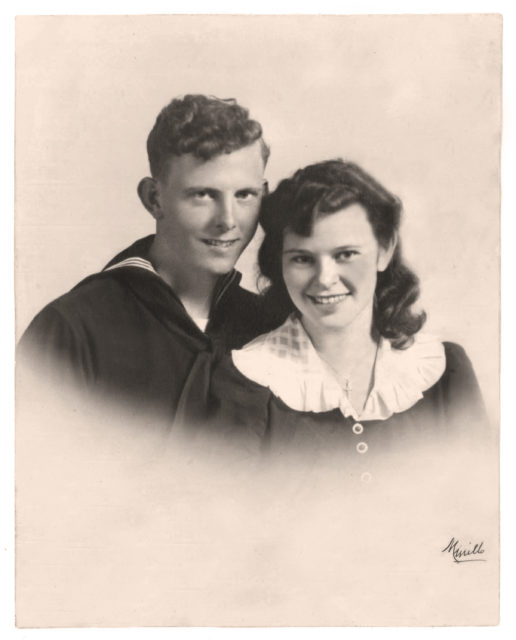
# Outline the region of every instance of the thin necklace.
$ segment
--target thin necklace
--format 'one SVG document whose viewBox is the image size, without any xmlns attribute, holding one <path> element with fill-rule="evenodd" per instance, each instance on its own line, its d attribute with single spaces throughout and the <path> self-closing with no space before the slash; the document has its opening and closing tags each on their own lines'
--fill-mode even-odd
<svg viewBox="0 0 516 640">
<path fill-rule="evenodd" d="M 352 375 L 358 366 L 358 362 L 351 370 L 345 374 L 340 373 L 317 351 L 319 357 L 324 365 L 328 368 L 334 377 L 349 399 L 349 392 L 353 390 L 352 379 Z M 377 340 L 375 344 L 375 350 L 373 362 L 366 396 L 366 400 L 369 395 L 371 390 L 374 385 L 374 375 L 376 364 L 379 347 L 379 341 Z"/>
</svg>

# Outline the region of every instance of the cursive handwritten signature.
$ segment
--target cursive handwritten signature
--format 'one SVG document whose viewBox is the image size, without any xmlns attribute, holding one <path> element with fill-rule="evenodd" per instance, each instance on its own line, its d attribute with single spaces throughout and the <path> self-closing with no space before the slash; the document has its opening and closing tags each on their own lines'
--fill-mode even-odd
<svg viewBox="0 0 516 640">
<path fill-rule="evenodd" d="M 447 546 L 440 551 L 443 553 L 447 552 L 452 554 L 453 561 L 457 563 L 480 561 L 485 561 L 485 558 L 472 558 L 468 556 L 484 554 L 483 542 L 478 543 L 471 547 L 462 546 L 453 536 Z M 468 545 L 472 545 L 470 541 Z"/>
</svg>

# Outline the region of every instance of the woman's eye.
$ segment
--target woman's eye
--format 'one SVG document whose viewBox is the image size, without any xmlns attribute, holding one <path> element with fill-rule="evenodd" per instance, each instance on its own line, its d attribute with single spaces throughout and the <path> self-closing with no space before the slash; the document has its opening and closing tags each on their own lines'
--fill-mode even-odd
<svg viewBox="0 0 516 640">
<path fill-rule="evenodd" d="M 352 259 L 358 255 L 359 255 L 359 252 L 355 250 L 345 250 L 339 252 L 335 255 L 335 259 L 340 262 L 344 262 L 352 260 Z"/>
<path fill-rule="evenodd" d="M 291 260 L 294 264 L 301 265 L 308 265 L 312 263 L 312 259 L 310 256 L 306 255 L 296 255 L 291 258 Z"/>
</svg>

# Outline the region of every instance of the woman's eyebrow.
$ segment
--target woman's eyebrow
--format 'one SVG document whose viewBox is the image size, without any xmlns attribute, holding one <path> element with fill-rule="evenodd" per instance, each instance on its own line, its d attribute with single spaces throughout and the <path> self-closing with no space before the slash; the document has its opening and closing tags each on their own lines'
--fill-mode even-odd
<svg viewBox="0 0 516 640">
<path fill-rule="evenodd" d="M 334 253 L 340 251 L 354 249 L 359 249 L 362 245 L 358 243 L 353 244 L 348 244 L 339 246 L 331 249 L 328 253 Z M 293 248 L 289 249 L 283 250 L 283 254 L 290 253 L 305 253 L 309 254 L 313 253 L 310 250 L 301 248 Z"/>
</svg>

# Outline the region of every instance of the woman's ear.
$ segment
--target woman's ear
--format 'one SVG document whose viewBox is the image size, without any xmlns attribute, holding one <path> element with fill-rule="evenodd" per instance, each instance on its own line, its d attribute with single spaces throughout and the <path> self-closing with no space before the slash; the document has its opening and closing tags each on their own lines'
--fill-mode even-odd
<svg viewBox="0 0 516 640">
<path fill-rule="evenodd" d="M 397 244 L 398 238 L 396 234 L 392 240 L 387 247 L 380 246 L 378 255 L 377 266 L 377 272 L 383 272 L 387 268 L 390 263 Z"/>
<path fill-rule="evenodd" d="M 161 208 L 159 198 L 159 187 L 156 180 L 150 177 L 144 177 L 139 183 L 137 189 L 138 195 L 143 205 L 151 214 L 158 221 L 162 216 Z"/>
</svg>

